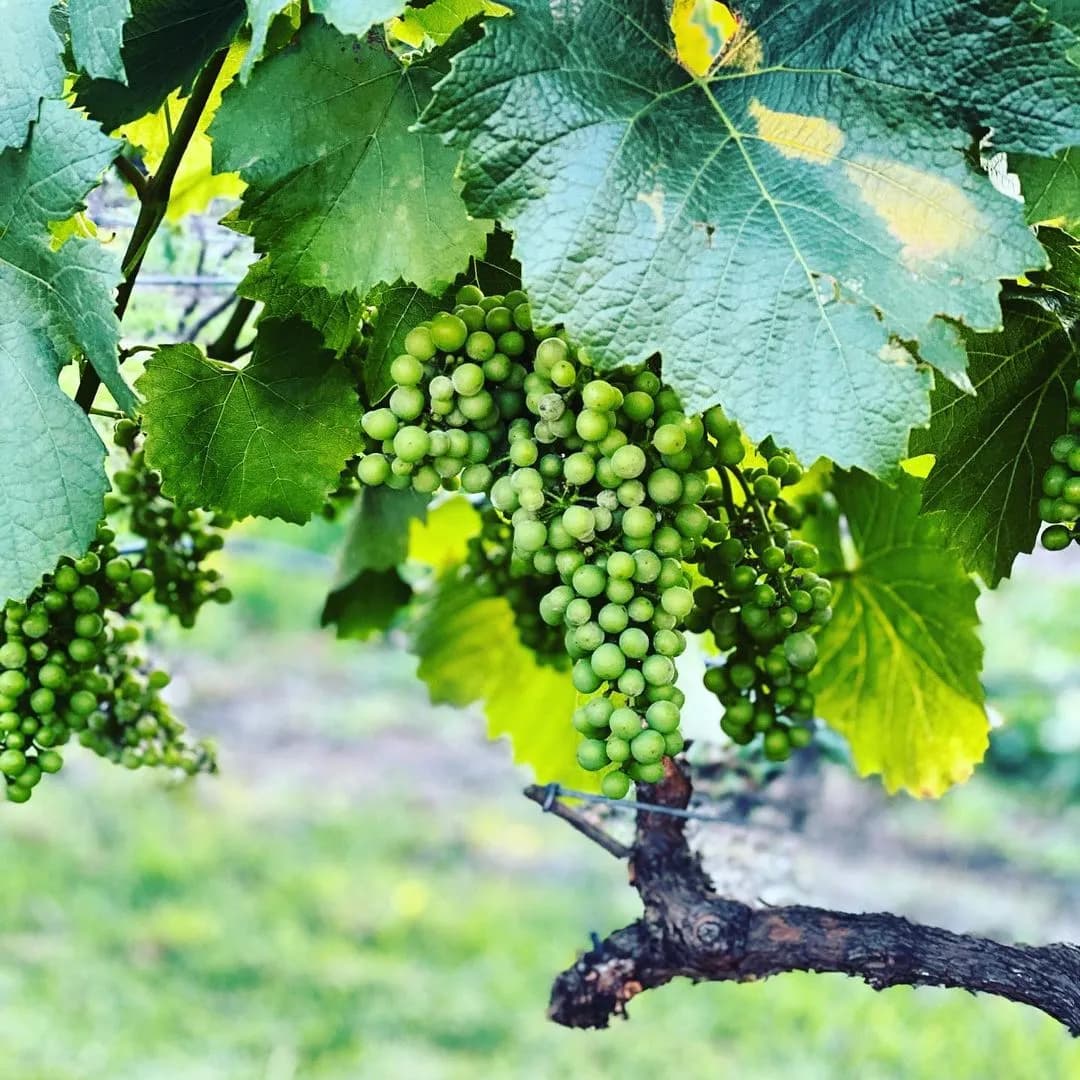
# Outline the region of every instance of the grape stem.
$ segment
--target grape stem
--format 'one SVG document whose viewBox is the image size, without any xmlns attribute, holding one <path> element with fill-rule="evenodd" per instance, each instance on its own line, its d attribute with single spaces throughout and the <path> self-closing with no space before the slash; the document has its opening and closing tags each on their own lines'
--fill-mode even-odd
<svg viewBox="0 0 1080 1080">
<path fill-rule="evenodd" d="M 803 906 L 753 907 L 720 895 L 685 838 L 685 820 L 643 809 L 638 814 L 636 837 L 630 855 L 630 877 L 644 904 L 643 917 L 597 943 L 554 981 L 548 1016 L 565 1027 L 606 1028 L 612 1016 L 625 1015 L 627 1003 L 636 995 L 683 977 L 693 981 L 748 982 L 788 971 L 833 972 L 860 978 L 877 990 L 899 985 L 948 987 L 989 994 L 1033 1006 L 1062 1023 L 1075 1036 L 1080 1034 L 1080 947 L 1064 944 L 1036 946 L 1012 945 L 915 923 L 893 914 L 848 913 Z M 686 808 L 693 790 L 686 765 L 665 760 L 665 777 L 658 785 L 639 785 L 637 801 L 657 806 Z"/>
<path fill-rule="evenodd" d="M 533 784 L 524 789 L 525 796 L 540 805 L 544 811 L 555 814 L 616 858 L 625 860 L 631 856 L 632 849 L 611 837 L 609 833 L 595 825 L 581 814 L 554 797 L 554 787 Z"/>
<path fill-rule="evenodd" d="M 209 60 L 196 80 L 181 115 L 174 128 L 157 173 L 143 182 L 141 191 L 136 187 L 140 202 L 140 210 L 122 264 L 124 278 L 118 290 L 115 312 L 118 319 L 122 320 L 130 301 L 131 295 L 149 244 L 165 217 L 176 174 L 226 59 L 227 51 L 221 50 Z M 90 363 L 86 362 L 75 398 L 76 403 L 89 414 L 100 386 L 100 376 Z"/>
</svg>

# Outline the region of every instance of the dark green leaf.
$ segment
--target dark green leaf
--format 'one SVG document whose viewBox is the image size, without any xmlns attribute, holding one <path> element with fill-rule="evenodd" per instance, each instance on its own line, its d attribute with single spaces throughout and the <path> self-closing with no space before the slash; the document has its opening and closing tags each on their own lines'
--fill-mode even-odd
<svg viewBox="0 0 1080 1080">
<path fill-rule="evenodd" d="M 127 84 L 82 76 L 75 83 L 77 102 L 110 131 L 159 108 L 171 92 L 178 89 L 185 94 L 208 59 L 216 52 L 230 43 L 242 22 L 244 10 L 243 0 L 132 0 L 132 15 L 124 26 L 121 56 L 127 76 Z"/>
<path fill-rule="evenodd" d="M 933 413 L 929 430 L 913 433 L 912 453 L 934 453 L 936 460 L 923 493 L 923 512 L 934 514 L 945 538 L 970 570 L 978 573 L 991 588 L 1009 574 L 1016 554 L 1033 550 L 1039 526 L 1038 503 L 1042 473 L 1050 462 L 1049 444 L 1066 430 L 1071 385 L 1080 372 L 1076 348 L 1056 315 L 1019 297 L 1005 304 L 1005 330 L 995 334 L 966 334 L 974 397 L 945 382 L 932 395 Z"/>
<path fill-rule="evenodd" d="M 274 272 L 268 258 L 262 258 L 252 265 L 237 290 L 240 295 L 263 302 L 265 318 L 282 320 L 297 317 L 314 326 L 322 335 L 325 346 L 339 356 L 348 348 L 358 327 L 362 305 L 354 291 L 335 295 L 318 286 L 299 286 L 292 282 L 280 279 Z"/>
<path fill-rule="evenodd" d="M 457 156 L 436 137 L 410 131 L 441 72 L 433 58 L 405 66 L 383 49 L 345 37 L 318 20 L 301 31 L 298 44 L 261 62 L 246 87 L 235 85 L 227 91 L 211 129 L 216 169 L 240 172 L 249 186 L 236 219 L 241 230 L 254 236 L 257 250 L 271 254 L 275 273 L 283 282 L 320 286 L 335 294 L 352 290 L 365 297 L 376 284 L 403 279 L 440 293 L 483 245 L 488 225 L 469 219 L 453 182 Z"/>
<path fill-rule="evenodd" d="M 68 7 L 73 54 L 78 68 L 92 78 L 126 82 L 126 74 L 121 53 L 124 26 L 131 13 L 130 0 L 69 0 Z"/>
</svg>

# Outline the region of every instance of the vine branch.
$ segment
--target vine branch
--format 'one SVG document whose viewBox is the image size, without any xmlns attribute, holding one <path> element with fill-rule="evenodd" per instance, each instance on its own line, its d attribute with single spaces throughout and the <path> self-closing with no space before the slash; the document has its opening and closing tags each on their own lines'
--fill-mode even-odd
<svg viewBox="0 0 1080 1080">
<path fill-rule="evenodd" d="M 645 904 L 642 918 L 606 938 L 555 979 L 548 1016 L 565 1027 L 606 1028 L 612 1016 L 625 1014 L 627 1003 L 638 994 L 683 977 L 696 981 L 750 981 L 789 971 L 836 972 L 860 978 L 877 990 L 899 985 L 944 987 L 991 994 L 1035 1007 L 1062 1023 L 1075 1036 L 1080 1034 L 1080 948 L 1064 944 L 1037 946 L 1013 945 L 918 924 L 892 914 L 854 914 L 803 906 L 756 908 L 719 896 L 686 839 L 684 820 L 641 811 L 629 864 L 631 881 Z M 686 808 L 692 787 L 684 767 L 668 761 L 666 778 L 655 787 L 639 786 L 638 801 Z"/>
<path fill-rule="evenodd" d="M 237 341 L 255 306 L 255 301 L 241 296 L 236 302 L 233 311 L 217 339 L 206 346 L 207 357 L 228 363 L 234 362 L 241 354 L 237 348 Z"/>
<path fill-rule="evenodd" d="M 179 119 L 172 130 L 169 142 L 157 172 L 149 179 L 142 178 L 141 187 L 133 185 L 140 200 L 140 210 L 122 264 L 124 278 L 118 290 L 115 312 L 119 320 L 123 318 L 149 244 L 165 217 L 175 176 L 226 59 L 227 51 L 221 50 L 209 60 L 197 78 Z M 75 398 L 76 402 L 87 414 L 92 407 L 100 385 L 100 377 L 89 362 L 85 367 Z"/>
</svg>

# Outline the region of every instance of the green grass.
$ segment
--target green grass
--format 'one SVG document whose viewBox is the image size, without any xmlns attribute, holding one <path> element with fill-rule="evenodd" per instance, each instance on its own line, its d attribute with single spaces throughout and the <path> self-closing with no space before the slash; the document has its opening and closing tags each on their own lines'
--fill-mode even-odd
<svg viewBox="0 0 1080 1080">
<path fill-rule="evenodd" d="M 715 1078 L 915 1078 L 1079 1075 L 1080 1051 L 1057 1025 L 1029 1009 L 954 992 L 894 990 L 880 995 L 842 977 L 790 976 L 751 986 L 673 986 L 645 995 L 631 1005 L 631 1020 L 603 1033 L 565 1032 L 543 1018 L 550 978 L 589 937 L 634 916 L 634 899 L 619 865 L 528 804 L 410 805 L 371 804 L 329 791 L 267 785 L 244 790 L 227 780 L 174 791 L 100 767 L 84 771 L 82 783 L 54 783 L 32 803 L 33 813 L 8 814 L 0 849 L 6 873 L 0 878 L 0 1038 L 10 1075 L 26 1080 L 250 1080 L 388 1078 L 669 1076 Z"/>
</svg>

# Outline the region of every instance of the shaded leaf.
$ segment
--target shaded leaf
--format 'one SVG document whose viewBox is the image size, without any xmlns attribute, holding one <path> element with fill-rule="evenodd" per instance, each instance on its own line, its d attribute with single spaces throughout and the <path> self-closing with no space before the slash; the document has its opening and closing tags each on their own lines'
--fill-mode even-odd
<svg viewBox="0 0 1080 1080">
<path fill-rule="evenodd" d="M 121 56 L 127 75 L 127 83 L 81 76 L 75 83 L 77 102 L 109 131 L 159 109 L 175 89 L 185 97 L 199 72 L 212 55 L 230 43 L 242 21 L 244 9 L 243 0 L 131 0 L 132 14 L 124 26 Z"/>
<path fill-rule="evenodd" d="M 995 334 L 966 334 L 974 397 L 944 382 L 933 393 L 930 429 L 913 433 L 912 453 L 934 453 L 936 461 L 923 490 L 923 512 L 934 514 L 944 537 L 970 571 L 977 572 L 991 588 L 1009 574 L 1017 553 L 1032 551 L 1039 528 L 1038 504 L 1042 474 L 1050 462 L 1049 445 L 1066 430 L 1071 386 L 1080 371 L 1076 347 L 1055 315 L 1019 297 L 1005 305 L 1005 330 Z"/>
<path fill-rule="evenodd" d="M 362 305 L 354 291 L 335 296 L 319 286 L 300 286 L 276 276 L 268 258 L 263 258 L 252 264 L 237 290 L 239 295 L 264 303 L 264 317 L 274 319 L 300 318 L 317 329 L 322 336 L 325 346 L 340 357 L 352 341 L 360 321 Z"/>
</svg>

